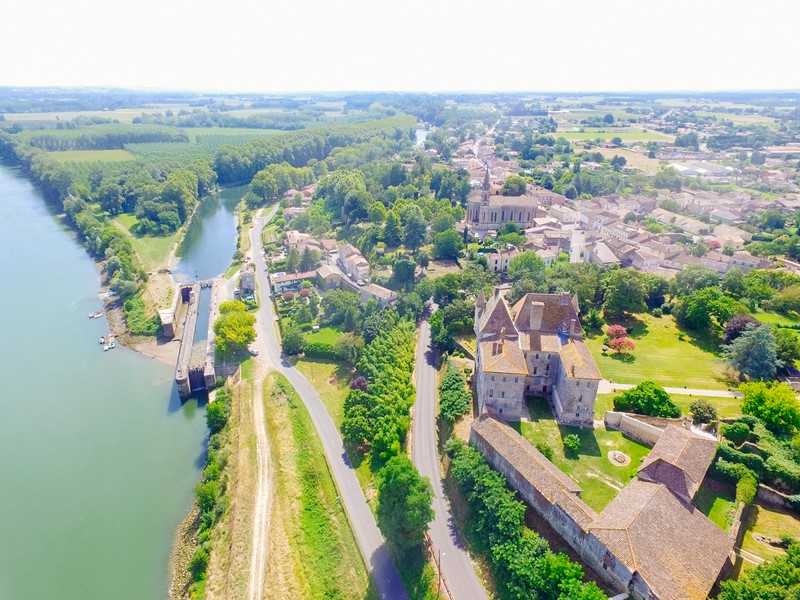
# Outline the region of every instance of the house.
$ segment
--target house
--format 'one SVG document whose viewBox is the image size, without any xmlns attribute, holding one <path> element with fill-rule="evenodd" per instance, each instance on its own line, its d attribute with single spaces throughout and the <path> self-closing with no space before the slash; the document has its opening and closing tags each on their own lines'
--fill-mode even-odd
<svg viewBox="0 0 800 600">
<path fill-rule="evenodd" d="M 485 255 L 487 261 L 487 265 L 490 270 L 501 273 L 506 273 L 510 262 L 512 259 L 521 254 L 521 252 L 512 246 L 510 249 Z"/>
<path fill-rule="evenodd" d="M 738 267 L 746 274 L 751 270 L 756 268 L 761 269 L 770 268 L 774 265 L 769 261 L 755 257 L 747 251 L 737 251 L 730 257 L 729 268 Z"/>
<path fill-rule="evenodd" d="M 288 290 L 294 289 L 299 286 L 302 281 L 306 280 L 313 281 L 317 275 L 317 271 L 310 271 L 292 274 L 288 274 L 284 272 L 281 272 L 270 274 L 270 281 L 274 292 L 278 293 Z"/>
<path fill-rule="evenodd" d="M 511 307 L 504 298 L 509 287 L 496 287 L 492 296 L 488 299 L 481 293 L 476 301 L 475 317 L 477 398 L 480 410 L 508 419 L 519 419 L 524 413 L 525 395 L 548 396 L 556 419 L 560 422 L 589 427 L 593 425 L 593 409 L 599 382 L 602 378 L 583 339 L 583 332 L 578 319 L 577 295 L 571 299 L 568 293 L 554 294 L 527 294 Z"/>
<path fill-rule="evenodd" d="M 674 426 L 667 426 L 638 470 L 638 475 L 598 514 L 581 499 L 581 488 L 513 429 L 485 414 L 472 423 L 470 440 L 486 458 L 491 466 L 505 475 L 509 485 L 567 542 L 587 566 L 611 588 L 636 600 L 704 600 L 722 572 L 732 566 L 731 558 L 738 525 L 734 523 L 729 536 L 690 503 L 717 451 L 715 442 Z"/>
<path fill-rule="evenodd" d="M 288 207 L 283 210 L 283 217 L 286 222 L 288 222 L 303 213 L 308 209 L 302 206 L 300 207 Z"/>
<path fill-rule="evenodd" d="M 360 251 L 348 243 L 341 243 L 338 247 L 338 264 L 345 275 L 356 281 L 368 281 L 370 272 L 369 269 L 369 264 Z"/>
<path fill-rule="evenodd" d="M 255 274 L 252 268 L 246 268 L 241 271 L 240 278 L 240 283 L 241 295 L 245 297 L 254 295 L 256 287 L 255 286 Z"/>
</svg>

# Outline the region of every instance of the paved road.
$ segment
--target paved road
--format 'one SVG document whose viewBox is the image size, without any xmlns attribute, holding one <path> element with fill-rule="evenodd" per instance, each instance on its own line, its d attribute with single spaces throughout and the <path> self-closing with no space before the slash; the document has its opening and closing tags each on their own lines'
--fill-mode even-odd
<svg viewBox="0 0 800 600">
<path fill-rule="evenodd" d="M 364 557 L 376 588 L 381 598 L 388 600 L 408 600 L 406 592 L 347 456 L 339 433 L 318 395 L 301 373 L 282 357 L 274 325 L 273 304 L 268 300 L 269 288 L 265 263 L 261 250 L 261 234 L 266 218 L 275 213 L 273 209 L 265 218 L 255 217 L 250 234 L 257 279 L 261 297 L 258 319 L 259 334 L 271 362 L 293 385 L 307 408 L 325 450 L 330 467 L 361 552 Z"/>
<path fill-rule="evenodd" d="M 418 334 L 416 361 L 416 398 L 413 427 L 413 461 L 422 475 L 430 479 L 434 490 L 433 506 L 435 513 L 434 521 L 430 524 L 429 536 L 448 590 L 453 600 L 489 600 L 485 590 L 475 571 L 454 524 L 450 506 L 442 486 L 437 445 L 436 418 L 435 414 L 437 377 L 430 340 L 430 327 L 426 319 L 421 324 Z"/>
<path fill-rule="evenodd" d="M 665 391 L 669 394 L 715 397 L 738 398 L 742 398 L 743 394 L 737 391 L 723 390 L 712 390 L 704 389 L 684 388 L 664 387 Z M 616 391 L 633 389 L 631 388 L 636 387 L 632 384 L 624 384 L 612 383 L 606 380 L 601 380 L 598 389 L 598 393 L 608 393 Z"/>
</svg>

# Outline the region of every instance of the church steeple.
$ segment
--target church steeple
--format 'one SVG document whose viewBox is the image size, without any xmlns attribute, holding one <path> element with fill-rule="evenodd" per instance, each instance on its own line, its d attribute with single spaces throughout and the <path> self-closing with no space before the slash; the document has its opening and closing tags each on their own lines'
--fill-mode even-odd
<svg viewBox="0 0 800 600">
<path fill-rule="evenodd" d="M 481 195 L 481 205 L 488 205 L 489 201 L 489 197 L 491 192 L 490 179 L 490 171 L 487 163 L 485 174 Z"/>
<path fill-rule="evenodd" d="M 490 175 L 488 167 L 487 166 L 485 173 L 485 175 L 482 189 L 485 191 L 489 191 L 490 189 Z"/>
</svg>

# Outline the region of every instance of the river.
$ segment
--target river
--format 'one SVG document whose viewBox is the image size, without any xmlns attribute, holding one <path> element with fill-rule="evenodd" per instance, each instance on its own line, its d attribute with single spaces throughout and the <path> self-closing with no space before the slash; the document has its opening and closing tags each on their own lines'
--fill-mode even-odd
<svg viewBox="0 0 800 600">
<path fill-rule="evenodd" d="M 70 231 L 60 222 L 35 188 L 19 172 L 0 165 L 0 275 L 4 284 L 0 302 L 0 331 L 2 335 L 0 415 L 0 598 L 16 600 L 158 599 L 166 597 L 169 557 L 175 528 L 188 510 L 204 459 L 204 443 L 207 434 L 203 414 L 194 400 L 181 405 L 173 380 L 173 368 L 121 348 L 104 353 L 97 341 L 108 330 L 104 319 L 88 320 L 88 312 L 100 309 L 98 269 Z"/>
</svg>

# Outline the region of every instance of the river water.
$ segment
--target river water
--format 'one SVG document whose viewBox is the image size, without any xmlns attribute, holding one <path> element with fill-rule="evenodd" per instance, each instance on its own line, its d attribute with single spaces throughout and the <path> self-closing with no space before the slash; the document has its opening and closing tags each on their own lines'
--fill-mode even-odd
<svg viewBox="0 0 800 600">
<path fill-rule="evenodd" d="M 22 600 L 165 599 L 169 556 L 175 528 L 188 510 L 204 459 L 204 442 L 207 433 L 202 412 L 192 400 L 181 406 L 173 380 L 173 368 L 121 348 L 104 353 L 97 340 L 107 332 L 105 319 L 88 320 L 87 312 L 101 309 L 99 271 L 71 232 L 53 214 L 35 188 L 15 170 L 0 166 L 0 277 L 3 283 L 0 298 L 0 501 L 0 599 Z"/>
</svg>

